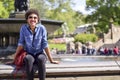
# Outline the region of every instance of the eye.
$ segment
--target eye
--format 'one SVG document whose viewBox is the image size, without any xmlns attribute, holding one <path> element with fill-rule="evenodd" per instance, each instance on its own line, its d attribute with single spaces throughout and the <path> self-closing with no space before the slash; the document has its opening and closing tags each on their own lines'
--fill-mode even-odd
<svg viewBox="0 0 120 80">
<path fill-rule="evenodd" d="M 30 19 L 34 18 L 32 19 L 38 19 L 38 17 L 29 16 L 28 18 Z"/>
</svg>

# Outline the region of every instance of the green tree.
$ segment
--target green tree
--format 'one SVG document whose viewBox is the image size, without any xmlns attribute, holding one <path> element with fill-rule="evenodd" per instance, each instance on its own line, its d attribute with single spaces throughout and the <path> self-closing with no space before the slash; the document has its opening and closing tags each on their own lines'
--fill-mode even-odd
<svg viewBox="0 0 120 80">
<path fill-rule="evenodd" d="M 88 15 L 86 18 L 86 22 L 98 22 L 98 25 L 97 30 L 105 32 L 107 32 L 107 31 L 109 27 L 109 23 L 112 18 L 114 24 L 120 25 L 120 0 L 86 0 L 87 5 L 86 9 L 88 10 L 93 9 L 95 10 L 91 13 L 93 14 Z"/>
<path fill-rule="evenodd" d="M 49 9 L 47 12 L 47 13 L 46 17 L 50 19 L 58 20 L 62 20 L 62 21 L 66 22 L 70 32 L 73 32 L 75 30 L 76 26 L 80 25 L 82 23 L 81 18 L 82 20 L 82 14 L 77 12 L 72 9 L 71 5 L 73 4 L 72 0 L 46 0 L 48 1 Z M 59 32 L 63 33 L 62 32 L 61 30 L 63 29 L 59 29 Z"/>
<path fill-rule="evenodd" d="M 40 14 L 41 18 L 46 18 L 46 14 L 45 16 L 47 9 L 46 1 L 44 0 L 30 0 L 30 8 L 33 8 L 38 10 Z"/>
<path fill-rule="evenodd" d="M 8 18 L 10 13 L 14 10 L 14 0 L 0 0 L 0 18 Z"/>
</svg>

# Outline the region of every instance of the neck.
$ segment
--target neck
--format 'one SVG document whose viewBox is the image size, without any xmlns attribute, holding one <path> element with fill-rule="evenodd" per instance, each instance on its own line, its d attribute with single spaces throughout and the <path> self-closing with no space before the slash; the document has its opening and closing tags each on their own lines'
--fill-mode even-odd
<svg viewBox="0 0 120 80">
<path fill-rule="evenodd" d="M 35 27 L 30 27 L 31 30 L 34 34 L 35 28 Z"/>
</svg>

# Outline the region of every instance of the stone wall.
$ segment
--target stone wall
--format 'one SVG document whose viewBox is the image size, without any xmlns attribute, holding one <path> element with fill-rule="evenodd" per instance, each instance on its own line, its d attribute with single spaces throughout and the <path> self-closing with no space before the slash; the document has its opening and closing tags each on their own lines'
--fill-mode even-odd
<svg viewBox="0 0 120 80">
<path fill-rule="evenodd" d="M 97 50 L 99 47 L 104 45 L 105 44 L 115 44 L 118 40 L 119 42 L 120 36 L 120 27 L 116 26 L 113 26 L 112 29 L 112 33 L 110 28 L 109 31 L 107 34 L 104 34 L 104 38 L 99 40 L 99 41 L 93 44 L 95 48 L 96 46 Z"/>
</svg>

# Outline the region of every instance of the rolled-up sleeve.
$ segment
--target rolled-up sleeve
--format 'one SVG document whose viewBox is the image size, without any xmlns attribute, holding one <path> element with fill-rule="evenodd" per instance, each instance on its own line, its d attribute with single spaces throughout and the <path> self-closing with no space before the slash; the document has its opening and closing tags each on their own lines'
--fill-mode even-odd
<svg viewBox="0 0 120 80">
<path fill-rule="evenodd" d="M 43 33 L 42 31 L 43 35 L 42 34 L 43 38 L 42 36 L 42 41 L 41 44 L 42 42 L 42 47 L 44 50 L 47 46 L 48 47 L 47 35 L 47 31 L 45 27 L 43 27 Z"/>
</svg>

